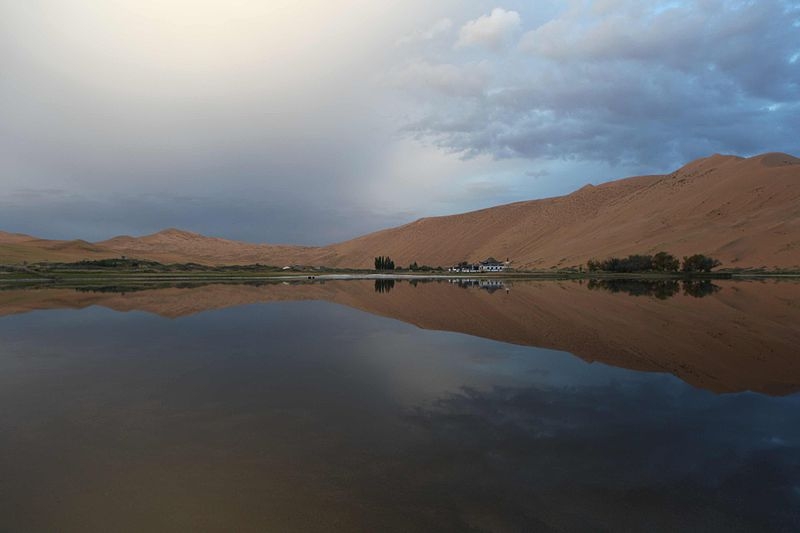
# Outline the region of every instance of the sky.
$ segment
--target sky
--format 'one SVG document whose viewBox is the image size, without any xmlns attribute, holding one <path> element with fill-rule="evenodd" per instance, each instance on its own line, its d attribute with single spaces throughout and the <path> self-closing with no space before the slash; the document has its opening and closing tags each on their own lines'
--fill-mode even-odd
<svg viewBox="0 0 800 533">
<path fill-rule="evenodd" d="M 669 172 L 694 159 L 720 152 L 746 156 L 774 150 L 800 155 L 800 2 L 783 0 L 734 1 L 542 0 L 491 2 L 469 0 L 0 0 L 0 230 L 57 238 L 99 240 L 122 234 L 141 235 L 172 227 L 244 241 L 323 245 L 428 216 L 451 214 L 509 202 L 566 194 L 580 187 L 632 175 Z"/>
</svg>

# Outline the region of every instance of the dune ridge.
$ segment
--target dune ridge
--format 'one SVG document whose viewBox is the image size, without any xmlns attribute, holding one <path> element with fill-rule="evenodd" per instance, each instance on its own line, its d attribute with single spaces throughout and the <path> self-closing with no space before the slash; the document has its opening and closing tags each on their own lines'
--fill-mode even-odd
<svg viewBox="0 0 800 533">
<path fill-rule="evenodd" d="M 397 265 L 422 264 L 445 267 L 460 261 L 478 261 L 490 256 L 511 261 L 511 266 L 522 269 L 571 268 L 585 263 L 588 259 L 665 250 L 679 256 L 697 253 L 709 254 L 720 259 L 726 267 L 800 268 L 800 159 L 787 154 L 769 153 L 747 158 L 716 154 L 690 163 L 668 175 L 637 176 L 585 187 L 565 196 L 518 202 L 450 216 L 431 217 L 323 247 L 244 243 L 172 228 L 144 237 L 121 236 L 95 243 L 83 241 L 53 241 L 25 235 L 0 232 L 0 263 L 18 263 L 24 261 L 69 261 L 125 256 L 164 262 L 192 262 L 208 265 L 239 264 L 300 265 L 371 269 L 375 255 L 390 255 Z"/>
</svg>

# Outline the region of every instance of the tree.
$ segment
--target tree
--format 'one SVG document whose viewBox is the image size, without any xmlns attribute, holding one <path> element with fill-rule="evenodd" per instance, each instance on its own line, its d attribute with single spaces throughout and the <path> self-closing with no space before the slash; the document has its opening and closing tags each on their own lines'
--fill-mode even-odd
<svg viewBox="0 0 800 533">
<path fill-rule="evenodd" d="M 696 254 L 691 256 L 685 257 L 683 259 L 682 271 L 687 273 L 696 272 L 710 272 L 714 268 L 721 265 L 721 262 L 711 257 L 708 257 L 702 254 Z"/>
<path fill-rule="evenodd" d="M 603 271 L 621 273 L 627 273 L 647 271 L 652 270 L 653 266 L 653 258 L 649 255 L 638 255 L 634 254 L 624 258 L 612 257 L 602 261 L 598 261 L 593 259 L 588 261 L 587 266 L 590 271 Z"/>
<path fill-rule="evenodd" d="M 387 256 L 379 256 L 374 258 L 375 270 L 395 270 L 395 265 L 394 261 Z"/>
<path fill-rule="evenodd" d="M 677 258 L 666 252 L 662 251 L 654 255 L 652 259 L 652 269 L 657 271 L 666 272 L 675 272 L 679 270 L 680 262 Z"/>
</svg>

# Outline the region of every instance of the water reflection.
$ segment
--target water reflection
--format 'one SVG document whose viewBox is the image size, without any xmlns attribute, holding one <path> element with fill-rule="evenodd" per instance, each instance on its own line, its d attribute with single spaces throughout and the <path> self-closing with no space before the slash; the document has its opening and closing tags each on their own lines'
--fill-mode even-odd
<svg viewBox="0 0 800 533">
<path fill-rule="evenodd" d="M 748 360 L 748 342 L 786 354 L 780 340 L 795 341 L 793 285 L 725 285 L 720 292 L 702 300 L 680 294 L 668 301 L 589 290 L 576 284 L 506 284 L 508 292 L 438 283 L 413 284 L 398 281 L 390 293 L 376 293 L 372 281 L 165 289 L 126 293 L 55 290 L 0 292 L 0 370 L 0 531 L 202 530 L 279 531 L 617 530 L 790 531 L 800 518 L 800 395 L 716 394 L 684 383 L 701 368 L 717 372 L 706 384 L 768 383 L 781 357 L 756 359 L 749 378 L 725 369 Z M 611 359 L 621 365 L 590 364 L 567 353 L 418 328 L 411 324 L 526 341 L 567 345 L 572 335 L 630 355 L 645 347 L 627 327 L 648 335 L 667 330 L 651 341 L 650 359 Z M 685 362 L 675 352 L 694 343 L 707 353 L 705 363 L 674 374 L 633 371 L 638 361 Z M 753 324 L 720 331 L 724 322 L 751 315 Z M 654 346 L 693 324 L 697 327 L 659 351 Z M 792 359 L 785 359 L 783 385 L 792 384 Z M 737 354 L 713 349 L 733 341 L 742 347 Z"/>
<path fill-rule="evenodd" d="M 624 293 L 634 296 L 649 296 L 664 300 L 672 297 L 680 293 L 682 286 L 683 294 L 699 298 L 711 295 L 719 291 L 721 287 L 708 280 L 653 280 L 631 279 L 590 279 L 587 286 L 591 290 L 604 290 L 614 293 Z"/>
<path fill-rule="evenodd" d="M 374 289 L 376 293 L 387 293 L 393 289 L 395 285 L 395 279 L 375 279 L 374 284 Z"/>
<path fill-rule="evenodd" d="M 0 526 L 9 531 L 208 530 L 265 531 L 597 530 L 704 531 L 790 530 L 799 517 L 800 396 L 772 397 L 755 394 L 718 395 L 695 389 L 668 375 L 587 364 L 567 354 L 426 330 L 326 302 L 282 302 L 229 308 L 170 320 L 140 312 L 118 313 L 101 308 L 16 315 L 0 319 Z"/>
<path fill-rule="evenodd" d="M 573 282 L 532 282 L 491 280 L 491 285 L 475 280 L 401 280 L 382 279 L 365 281 L 300 281 L 239 285 L 181 286 L 133 291 L 125 287 L 105 288 L 96 293 L 70 289 L 0 290 L 0 315 L 41 309 L 78 308 L 99 305 L 122 311 L 141 310 L 173 318 L 250 303 L 295 300 L 325 300 L 396 319 L 427 329 L 446 330 L 517 344 L 567 351 L 587 361 L 594 361 L 642 371 L 669 372 L 695 386 L 718 392 L 751 390 L 771 394 L 785 394 L 800 390 L 800 360 L 797 355 L 800 337 L 800 283 L 716 281 L 683 282 L 677 292 L 677 282 L 667 281 L 651 284 L 612 282 L 589 284 L 592 289 L 602 286 L 607 290 L 586 290 L 586 285 Z M 632 298 L 628 294 L 644 294 L 656 297 Z M 669 301 L 657 297 L 669 293 Z"/>
<path fill-rule="evenodd" d="M 787 410 L 771 419 L 767 414 L 778 405 L 758 396 L 723 398 L 677 390 L 671 383 L 657 381 L 645 384 L 623 383 L 575 388 L 530 387 L 481 390 L 470 389 L 443 397 L 432 408 L 420 409 L 408 418 L 431 435 L 432 442 L 416 450 L 415 463 L 429 470 L 431 479 L 446 478 L 464 506 L 464 513 L 479 509 L 487 530 L 650 531 L 788 531 L 800 518 L 796 489 L 800 476 L 799 451 L 800 429 L 783 425 L 800 419 L 800 415 L 788 410 L 798 406 L 796 400 L 783 407 Z"/>
<path fill-rule="evenodd" d="M 703 297 L 711 295 L 721 290 L 721 287 L 708 280 L 687 280 L 683 282 L 683 290 L 684 294 L 696 297 Z"/>
<path fill-rule="evenodd" d="M 502 289 L 506 289 L 506 283 L 504 280 L 496 279 L 475 279 L 455 278 L 448 280 L 450 283 L 462 288 L 479 288 L 491 293 Z"/>
</svg>

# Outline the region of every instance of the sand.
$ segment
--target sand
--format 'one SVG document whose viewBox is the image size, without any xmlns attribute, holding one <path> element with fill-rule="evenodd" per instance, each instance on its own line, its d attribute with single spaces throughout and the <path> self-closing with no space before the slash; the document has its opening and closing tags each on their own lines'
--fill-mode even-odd
<svg viewBox="0 0 800 533">
<path fill-rule="evenodd" d="M 800 159 L 786 154 L 772 153 L 748 158 L 716 155 L 693 162 L 668 175 L 634 177 L 582 188 L 566 196 L 510 204 L 452 216 L 424 218 L 411 223 L 324 247 L 309 247 L 244 243 L 173 229 L 142 237 L 120 236 L 101 242 L 41 240 L 30 236 L 0 232 L 0 264 L 27 261 L 71 261 L 123 256 L 167 262 L 193 262 L 208 265 L 261 263 L 275 266 L 308 265 L 371 269 L 375 255 L 389 255 L 398 265 L 421 264 L 446 267 L 461 261 L 479 261 L 490 256 L 511 262 L 511 266 L 520 269 L 566 268 L 584 264 L 588 259 L 635 253 L 653 253 L 663 250 L 679 256 L 702 253 L 719 258 L 725 267 L 760 268 L 800 268 Z"/>
</svg>

